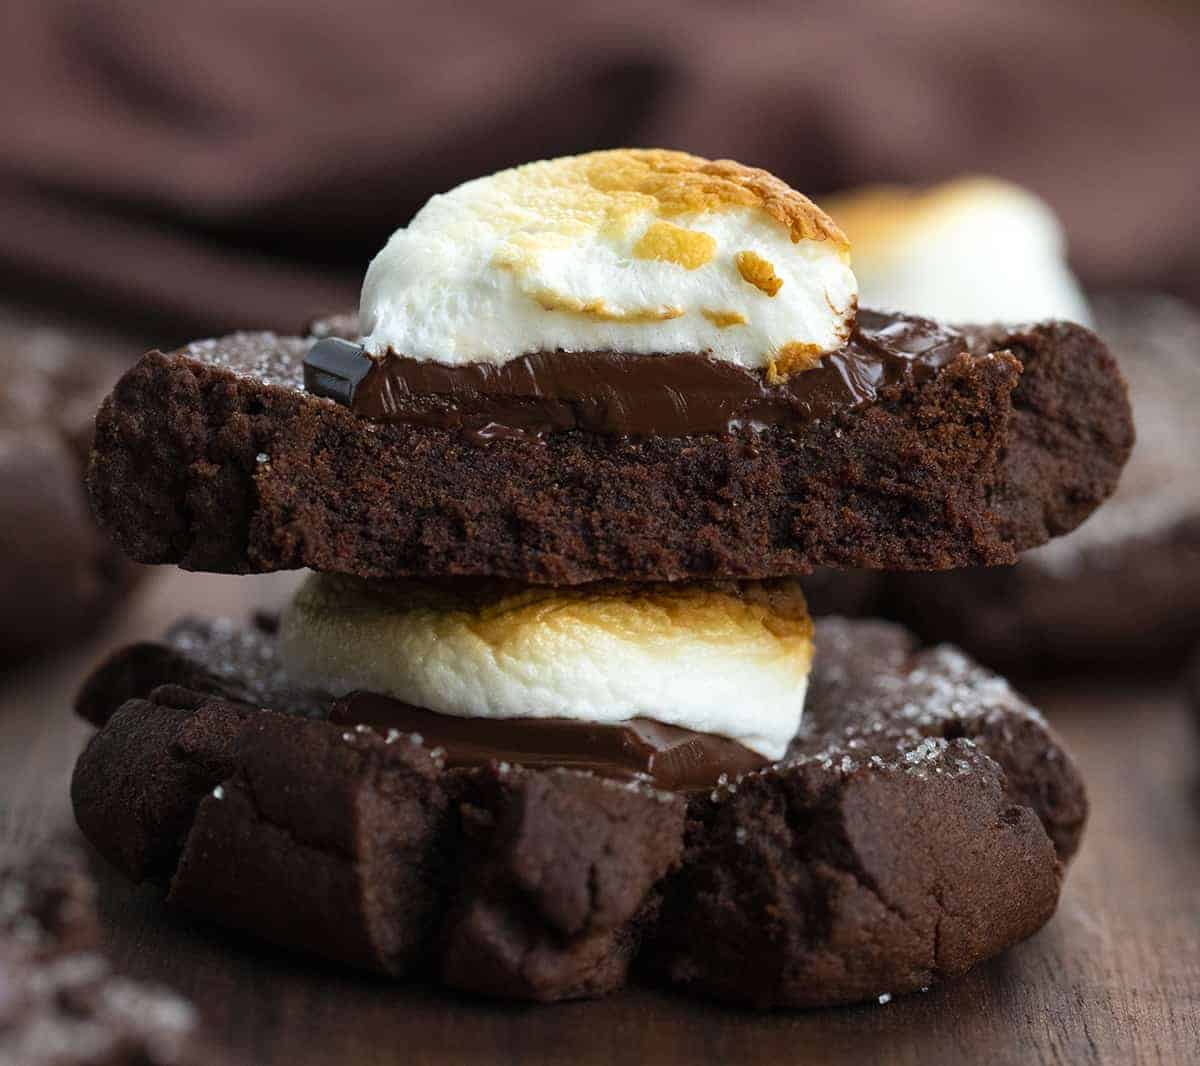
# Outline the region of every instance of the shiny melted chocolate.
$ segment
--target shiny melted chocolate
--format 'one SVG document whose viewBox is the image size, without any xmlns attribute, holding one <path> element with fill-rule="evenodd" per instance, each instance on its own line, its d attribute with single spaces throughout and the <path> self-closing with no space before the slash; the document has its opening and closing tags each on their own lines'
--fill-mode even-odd
<svg viewBox="0 0 1200 1066">
<path fill-rule="evenodd" d="M 428 711 L 382 695 L 357 691 L 335 702 L 329 721 L 346 726 L 367 726 L 386 735 L 389 730 L 420 735 L 426 749 L 442 748 L 446 767 L 468 767 L 503 761 L 531 768 L 562 767 L 583 770 L 619 780 L 644 780 L 662 789 L 687 791 L 711 788 L 724 773 L 731 778 L 767 765 L 764 757 L 727 738 L 701 733 L 643 718 L 609 724 L 560 719 L 488 719 L 456 717 Z"/>
<path fill-rule="evenodd" d="M 459 429 L 480 440 L 498 437 L 540 438 L 569 430 L 636 436 L 682 436 L 731 432 L 746 426 L 802 425 L 875 398 L 884 387 L 925 379 L 968 348 L 962 334 L 922 318 L 860 310 L 854 332 L 842 348 L 824 355 L 817 366 L 772 384 L 765 371 L 748 370 L 700 353 L 649 355 L 609 352 L 547 352 L 525 355 L 498 366 L 484 363 L 450 366 L 389 353 L 377 359 L 350 342 L 330 337 L 316 342 L 305 359 L 305 386 L 311 394 L 334 398 L 368 420 Z"/>
</svg>

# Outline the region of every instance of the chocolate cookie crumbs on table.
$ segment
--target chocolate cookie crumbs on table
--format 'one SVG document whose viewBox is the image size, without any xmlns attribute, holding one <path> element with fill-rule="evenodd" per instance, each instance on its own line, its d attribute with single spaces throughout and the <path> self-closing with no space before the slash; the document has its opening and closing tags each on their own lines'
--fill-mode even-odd
<svg viewBox="0 0 1200 1066">
<path fill-rule="evenodd" d="M 165 990 L 130 981 L 113 974 L 106 959 L 96 952 L 100 932 L 94 906 L 95 889 L 78 851 L 60 846 L 41 852 L 28 867 L 0 869 L 0 1063 L 4 1066 L 211 1066 L 228 1066 L 236 1060 L 218 1052 L 201 1036 L 195 1012 L 187 1002 Z"/>
</svg>

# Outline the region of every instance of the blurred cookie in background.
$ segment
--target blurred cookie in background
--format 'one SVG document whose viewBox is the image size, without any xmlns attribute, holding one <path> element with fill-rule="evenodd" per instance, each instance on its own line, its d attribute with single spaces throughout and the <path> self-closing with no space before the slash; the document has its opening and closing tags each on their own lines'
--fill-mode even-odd
<svg viewBox="0 0 1200 1066">
<path fill-rule="evenodd" d="M 0 666 L 39 650 L 68 642 L 98 625 L 133 586 L 140 571 L 120 557 L 92 519 L 83 480 L 97 407 L 127 362 L 111 342 L 94 343 L 58 329 L 35 327 L 0 311 Z"/>
<path fill-rule="evenodd" d="M 1097 331 L 1107 340 L 1129 383 L 1138 440 L 1117 491 L 1104 508 L 1068 537 L 1026 554 L 1016 566 L 938 574 L 906 574 L 889 578 L 882 593 L 886 613 L 916 626 L 928 639 L 953 639 L 990 664 L 1033 674 L 1088 668 L 1144 673 L 1176 667 L 1200 637 L 1200 474 L 1195 467 L 1200 445 L 1200 313 L 1167 296 L 1131 295 L 1094 300 Z"/>
<path fill-rule="evenodd" d="M 1016 566 L 929 574 L 816 573 L 805 586 L 814 612 L 880 614 L 904 622 L 929 640 L 951 639 L 990 666 L 1024 676 L 1096 667 L 1114 671 L 1151 672 L 1175 667 L 1200 636 L 1200 479 L 1193 458 L 1200 453 L 1200 313 L 1179 300 L 1150 292 L 1095 296 L 1090 309 L 1070 272 L 1060 230 L 1048 209 L 1032 195 L 988 179 L 969 179 L 929 191 L 868 190 L 833 201 L 830 211 L 850 235 L 862 302 L 870 306 L 906 301 L 904 309 L 939 315 L 952 321 L 1027 320 L 1054 315 L 1086 318 L 1109 344 L 1128 380 L 1139 438 L 1114 498 L 1073 534 L 1026 554 Z M 972 254 L 937 255 L 937 249 L 969 248 Z M 912 273 L 920 284 L 901 280 Z"/>
</svg>

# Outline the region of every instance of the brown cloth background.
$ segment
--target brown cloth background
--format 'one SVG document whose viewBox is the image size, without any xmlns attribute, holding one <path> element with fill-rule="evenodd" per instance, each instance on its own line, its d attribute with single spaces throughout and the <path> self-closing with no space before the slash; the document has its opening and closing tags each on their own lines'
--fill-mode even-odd
<svg viewBox="0 0 1200 1066">
<path fill-rule="evenodd" d="M 293 328 L 313 312 L 353 304 L 367 260 L 427 196 L 462 180 L 527 159 L 621 144 L 660 144 L 767 166 L 814 195 L 863 181 L 940 179 L 966 171 L 991 171 L 1027 184 L 1047 198 L 1067 222 L 1075 264 L 1090 285 L 1153 285 L 1200 299 L 1200 23 L 1184 9 L 1100 2 L 738 2 L 474 3 L 107 0 L 7 0 L 0 44 L 0 300 L 106 320 L 159 343 L 245 326 Z"/>
</svg>

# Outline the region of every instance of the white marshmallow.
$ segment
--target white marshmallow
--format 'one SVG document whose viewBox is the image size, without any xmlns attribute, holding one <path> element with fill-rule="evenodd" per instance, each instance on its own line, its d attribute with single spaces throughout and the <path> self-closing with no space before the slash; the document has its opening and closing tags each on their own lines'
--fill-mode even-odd
<svg viewBox="0 0 1200 1066">
<path fill-rule="evenodd" d="M 703 352 L 747 368 L 795 369 L 822 352 L 840 347 L 852 329 L 857 289 L 844 237 L 816 205 L 769 174 L 726 161 L 712 162 L 679 152 L 618 150 L 533 163 L 478 179 L 431 199 L 404 229 L 397 230 L 368 268 L 359 305 L 365 346 L 374 355 L 388 351 L 450 365 L 478 362 L 498 364 L 535 351 L 619 351 L 645 354 Z"/>
<path fill-rule="evenodd" d="M 899 310 L 954 323 L 1027 322 L 1054 318 L 1089 323 L 1091 316 L 1080 286 L 1068 267 L 1063 229 L 1047 203 L 1017 185 L 991 178 L 965 178 L 926 190 L 897 187 L 866 188 L 828 199 L 826 207 L 852 240 L 855 272 L 859 282 L 861 306 L 889 310 Z"/>
<path fill-rule="evenodd" d="M 284 665 L 293 680 L 340 695 L 359 690 L 380 693 L 446 715 L 497 719 L 554 717 L 606 723 L 641 717 L 731 738 L 770 759 L 781 758 L 800 725 L 812 656 L 812 629 L 798 589 L 789 592 L 790 611 L 780 614 L 768 597 L 744 597 L 702 586 L 527 588 L 481 602 L 462 602 L 437 587 L 413 582 L 375 588 L 351 579 L 314 575 L 303 585 L 282 618 L 280 644 Z"/>
</svg>

